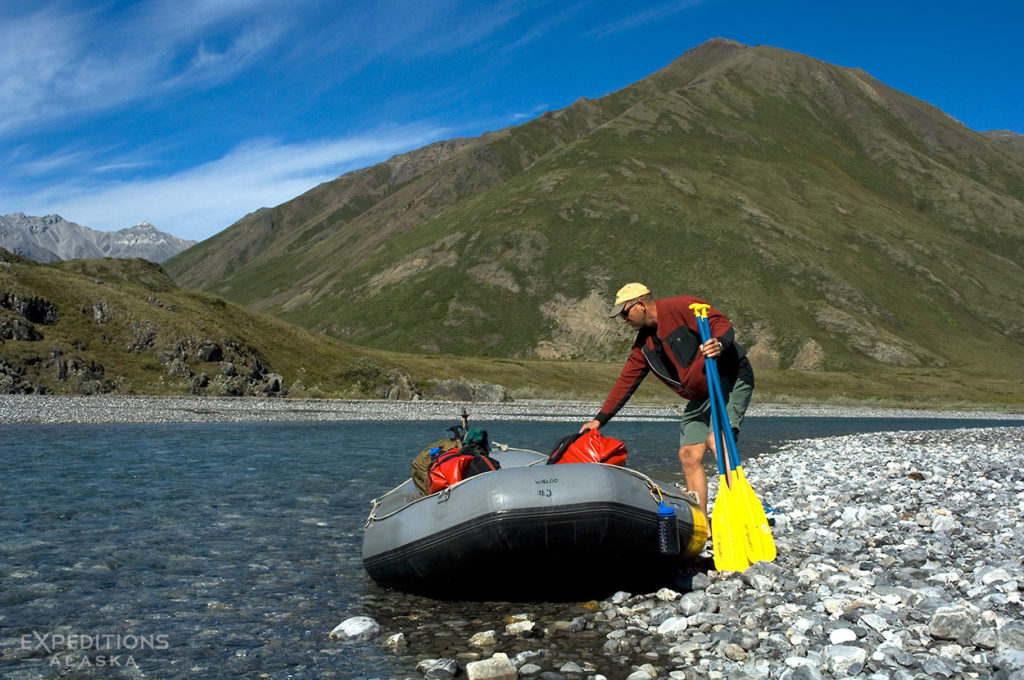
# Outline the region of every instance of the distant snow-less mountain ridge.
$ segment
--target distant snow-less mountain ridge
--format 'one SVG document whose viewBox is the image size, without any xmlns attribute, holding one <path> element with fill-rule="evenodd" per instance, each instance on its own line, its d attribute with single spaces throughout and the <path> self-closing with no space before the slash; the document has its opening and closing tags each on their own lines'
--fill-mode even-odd
<svg viewBox="0 0 1024 680">
<path fill-rule="evenodd" d="M 143 222 L 132 227 L 111 232 L 99 231 L 68 221 L 59 215 L 40 217 L 27 216 L 22 213 L 0 215 L 0 246 L 14 253 L 39 262 L 52 262 L 71 259 L 118 258 L 141 258 L 160 263 L 196 244 L 196 241 L 185 240 L 158 230 L 151 223 Z"/>
</svg>

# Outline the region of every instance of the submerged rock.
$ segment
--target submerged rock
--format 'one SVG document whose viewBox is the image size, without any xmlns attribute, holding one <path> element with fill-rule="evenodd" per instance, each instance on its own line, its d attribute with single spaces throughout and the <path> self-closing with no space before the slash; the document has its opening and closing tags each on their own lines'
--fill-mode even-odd
<svg viewBox="0 0 1024 680">
<path fill-rule="evenodd" d="M 518 676 L 518 671 L 505 654 L 497 654 L 492 658 L 468 663 L 466 667 L 467 680 L 516 680 Z"/>
<path fill-rule="evenodd" d="M 329 637 L 333 639 L 353 641 L 364 641 L 369 640 L 377 636 L 381 631 L 380 625 L 372 618 L 364 616 L 356 616 L 345 620 L 340 623 L 329 633 Z"/>
</svg>

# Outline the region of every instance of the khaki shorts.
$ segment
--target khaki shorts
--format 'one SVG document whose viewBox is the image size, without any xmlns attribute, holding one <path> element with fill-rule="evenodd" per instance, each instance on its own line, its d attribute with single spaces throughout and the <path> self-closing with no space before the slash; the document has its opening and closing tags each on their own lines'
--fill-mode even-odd
<svg viewBox="0 0 1024 680">
<path fill-rule="evenodd" d="M 706 442 L 711 432 L 711 408 L 709 399 L 701 401 L 689 401 L 684 409 L 680 426 L 680 446 L 690 446 Z M 726 411 L 732 428 L 736 433 L 740 429 L 753 392 L 753 386 L 741 379 L 734 384 L 722 377 L 723 396 L 726 403 Z"/>
</svg>

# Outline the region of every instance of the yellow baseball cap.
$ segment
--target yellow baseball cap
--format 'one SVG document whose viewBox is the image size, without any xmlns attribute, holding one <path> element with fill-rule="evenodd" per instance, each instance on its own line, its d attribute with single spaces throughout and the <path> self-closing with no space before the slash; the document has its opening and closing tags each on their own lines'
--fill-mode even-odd
<svg viewBox="0 0 1024 680">
<path fill-rule="evenodd" d="M 609 318 L 617 317 L 629 302 L 637 298 L 650 293 L 650 291 L 643 283 L 633 282 L 623 286 L 617 291 L 612 313 Z"/>
</svg>

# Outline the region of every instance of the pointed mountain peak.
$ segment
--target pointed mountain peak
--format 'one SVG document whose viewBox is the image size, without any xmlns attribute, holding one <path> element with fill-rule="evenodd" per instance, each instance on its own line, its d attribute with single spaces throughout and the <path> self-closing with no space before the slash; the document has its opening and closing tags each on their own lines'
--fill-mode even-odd
<svg viewBox="0 0 1024 680">
<path fill-rule="evenodd" d="M 103 257 L 126 258 L 140 257 L 156 262 L 161 262 L 197 243 L 182 239 L 158 230 L 151 223 L 142 222 L 132 227 L 114 231 L 98 231 L 66 220 L 60 215 L 52 214 L 41 217 L 27 216 L 21 213 L 0 216 L 0 246 L 18 254 L 43 262 L 72 259 L 91 259 Z"/>
<path fill-rule="evenodd" d="M 811 369 L 876 362 L 908 366 L 950 366 L 969 350 L 967 333 L 943 346 L 933 341 L 971 305 L 980 308 L 999 290 L 1000 308 L 985 318 L 997 344 L 1019 342 L 1024 307 L 1013 291 L 1024 289 L 1024 208 L 1021 201 L 1024 171 L 1009 137 L 976 134 L 935 108 L 854 69 L 779 48 L 717 38 L 693 48 L 656 73 L 622 89 L 453 146 L 426 147 L 324 184 L 287 203 L 252 215 L 166 264 L 180 285 L 204 289 L 354 342 L 404 351 L 520 357 L 611 359 L 621 356 L 614 325 L 595 325 L 608 291 L 643 268 L 653 291 L 695 293 L 741 315 L 751 354 L 764 367 Z M 387 324 L 365 315 L 365 299 L 389 311 Z M 785 339 L 809 338 L 799 347 Z"/>
</svg>

